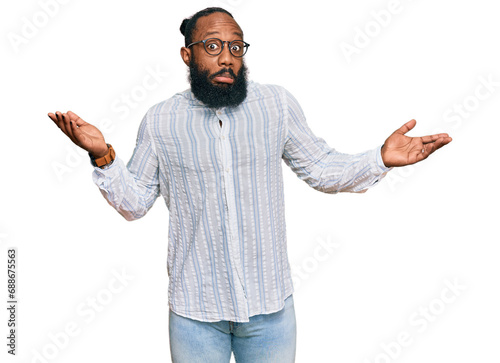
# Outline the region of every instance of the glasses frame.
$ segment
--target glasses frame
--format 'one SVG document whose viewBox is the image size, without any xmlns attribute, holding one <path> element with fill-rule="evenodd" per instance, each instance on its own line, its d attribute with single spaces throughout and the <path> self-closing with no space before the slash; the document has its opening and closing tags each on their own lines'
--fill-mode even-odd
<svg viewBox="0 0 500 363">
<path fill-rule="evenodd" d="M 250 44 L 240 39 L 237 39 L 230 42 L 228 41 L 224 41 L 218 38 L 210 38 L 192 43 L 187 46 L 187 48 L 188 48 L 196 44 L 203 43 L 204 48 L 207 54 L 215 56 L 220 55 L 224 49 L 225 45 L 225 43 L 228 43 L 228 48 L 232 56 L 239 58 L 243 57 L 247 52 L 250 45 Z M 221 42 L 222 46 L 219 52 L 220 53 L 215 54 L 209 53 L 209 52 L 206 47 L 206 42 L 210 40 L 217 40 Z M 232 52 L 231 47 L 232 43 L 233 43 L 238 41 L 243 43 L 244 51 L 242 55 L 236 55 Z"/>
</svg>

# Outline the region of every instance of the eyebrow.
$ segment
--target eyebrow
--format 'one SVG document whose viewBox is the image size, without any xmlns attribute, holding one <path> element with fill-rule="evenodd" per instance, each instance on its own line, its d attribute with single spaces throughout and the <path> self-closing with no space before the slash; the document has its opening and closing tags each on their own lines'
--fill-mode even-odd
<svg viewBox="0 0 500 363">
<path fill-rule="evenodd" d="M 220 34 L 220 32 L 216 31 L 212 32 L 209 32 L 204 34 L 203 38 L 207 38 L 205 37 L 212 35 Z M 242 40 L 243 36 L 243 33 L 239 32 L 233 32 L 233 35 L 235 35 L 241 38 Z"/>
</svg>

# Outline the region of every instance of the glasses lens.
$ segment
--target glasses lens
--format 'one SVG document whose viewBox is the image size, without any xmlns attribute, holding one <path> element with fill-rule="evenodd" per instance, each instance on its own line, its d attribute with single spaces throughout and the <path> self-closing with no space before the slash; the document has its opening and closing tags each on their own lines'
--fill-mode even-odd
<svg viewBox="0 0 500 363">
<path fill-rule="evenodd" d="M 221 52 L 222 48 L 222 44 L 221 40 L 214 38 L 206 40 L 204 45 L 207 52 L 208 53 L 212 55 L 217 55 Z"/>
<path fill-rule="evenodd" d="M 245 45 L 243 41 L 239 40 L 236 40 L 230 43 L 230 50 L 233 55 L 237 57 L 241 57 L 242 56 L 246 53 L 247 47 L 245 47 Z"/>
</svg>

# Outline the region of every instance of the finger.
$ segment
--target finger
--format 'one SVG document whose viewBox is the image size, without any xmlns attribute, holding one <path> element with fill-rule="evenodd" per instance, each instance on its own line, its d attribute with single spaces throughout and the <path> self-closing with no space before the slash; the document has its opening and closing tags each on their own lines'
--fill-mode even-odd
<svg viewBox="0 0 500 363">
<path fill-rule="evenodd" d="M 57 110 L 56 113 L 48 113 L 48 116 L 53 120 L 59 128 L 58 122 L 59 124 L 59 121 L 57 115 Z"/>
<path fill-rule="evenodd" d="M 72 121 L 76 124 L 76 126 L 80 127 L 87 124 L 83 119 L 73 112 L 72 111 L 68 111 L 67 113 Z"/>
<path fill-rule="evenodd" d="M 403 134 L 403 135 L 405 134 L 414 128 L 416 124 L 416 120 L 412 119 L 406 123 L 397 130 L 396 129 L 395 133 Z"/>
<path fill-rule="evenodd" d="M 57 124 L 57 118 L 54 113 L 48 113 L 48 117 Z"/>
<path fill-rule="evenodd" d="M 421 139 L 424 144 L 434 142 L 440 138 L 449 138 L 449 135 L 446 133 L 442 133 L 440 134 L 436 134 L 432 135 L 422 136 Z"/>
<path fill-rule="evenodd" d="M 75 138 L 73 133 L 73 129 L 70 123 L 71 122 L 69 116 L 65 113 L 63 113 L 62 116 L 63 121 L 65 125 L 66 131 L 67 136 L 76 144 L 78 144 L 78 143 Z"/>
<path fill-rule="evenodd" d="M 48 116 L 61 131 L 64 131 L 61 129 L 60 122 L 57 117 L 56 114 L 52 113 L 48 113 Z"/>
<path fill-rule="evenodd" d="M 434 151 L 435 151 L 451 142 L 452 140 L 452 138 L 450 137 L 442 137 L 444 138 L 439 138 L 434 144 Z"/>
<path fill-rule="evenodd" d="M 442 147 L 446 145 L 452 141 L 452 137 L 441 137 L 443 138 L 439 138 L 432 143 L 428 143 L 424 145 L 423 144 L 422 155 L 424 159 L 428 157 L 428 156 L 436 151 Z"/>
<path fill-rule="evenodd" d="M 66 126 L 64 122 L 62 114 L 60 111 L 56 111 L 55 115 L 57 120 L 57 124 L 61 130 L 64 134 L 68 135 L 67 133 Z"/>
<path fill-rule="evenodd" d="M 79 146 L 85 149 L 82 145 L 85 143 L 86 137 L 82 131 L 78 128 L 75 122 L 71 121 L 70 122 L 71 131 L 73 136 L 73 138 L 76 140 L 73 142 Z"/>
<path fill-rule="evenodd" d="M 444 146 L 453 140 L 452 139 L 452 138 L 448 136 L 444 137 L 441 137 L 435 140 L 434 142 L 426 144 L 423 146 L 425 147 L 429 145 L 432 145 L 434 151 Z"/>
</svg>

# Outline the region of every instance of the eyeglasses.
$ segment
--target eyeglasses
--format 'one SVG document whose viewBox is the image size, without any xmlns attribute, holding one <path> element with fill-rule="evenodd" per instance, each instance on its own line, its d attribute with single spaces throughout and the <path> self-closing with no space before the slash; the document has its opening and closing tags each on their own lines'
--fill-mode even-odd
<svg viewBox="0 0 500 363">
<path fill-rule="evenodd" d="M 241 57 L 245 55 L 247 51 L 250 44 L 247 43 L 241 40 L 234 40 L 230 42 L 228 41 L 223 41 L 217 38 L 210 38 L 208 39 L 199 41 L 191 43 L 187 46 L 188 48 L 193 45 L 200 43 L 203 43 L 205 51 L 209 54 L 215 56 L 221 54 L 224 48 L 225 43 L 228 43 L 229 50 L 232 55 L 236 57 Z"/>
</svg>

